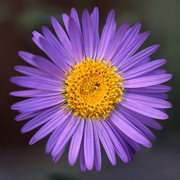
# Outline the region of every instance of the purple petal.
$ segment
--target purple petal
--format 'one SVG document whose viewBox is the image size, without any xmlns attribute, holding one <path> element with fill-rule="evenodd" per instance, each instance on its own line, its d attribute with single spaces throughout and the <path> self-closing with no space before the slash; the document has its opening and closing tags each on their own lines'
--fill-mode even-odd
<svg viewBox="0 0 180 180">
<path fill-rule="evenodd" d="M 118 60 L 119 62 L 124 59 L 126 59 L 132 56 L 141 46 L 146 40 L 149 36 L 150 34 L 150 32 L 148 31 L 145 32 L 140 34 L 136 37 L 134 39 L 128 46 L 125 50 L 124 53 L 121 54 L 120 58 L 118 58 Z"/>
<path fill-rule="evenodd" d="M 127 110 L 131 112 L 132 115 L 133 113 L 133 116 L 144 124 L 148 126 L 158 130 L 162 130 L 162 126 L 156 121 L 151 118 L 135 112 L 130 110 Z"/>
<path fill-rule="evenodd" d="M 164 94 L 160 93 L 155 94 L 151 93 L 143 93 L 145 94 L 142 93 L 141 95 L 149 96 L 152 97 L 165 100 L 168 99 L 169 96 L 168 95 L 163 93 Z"/>
<path fill-rule="evenodd" d="M 71 18 L 73 18 L 75 22 L 79 29 L 80 31 L 81 29 L 81 28 L 79 20 L 78 14 L 75 8 L 71 8 Z"/>
<path fill-rule="evenodd" d="M 24 90 L 20 91 L 16 91 L 10 92 L 10 95 L 14 96 L 23 97 L 42 97 L 47 96 L 60 95 L 60 92 L 47 91 L 41 90 Z"/>
<path fill-rule="evenodd" d="M 58 112 L 53 116 L 52 117 L 49 121 L 38 130 L 31 139 L 29 143 L 31 145 L 35 143 L 43 138 L 49 134 L 53 131 L 61 124 L 64 119 L 63 120 L 64 113 L 61 112 L 63 111 L 60 111 Z"/>
<path fill-rule="evenodd" d="M 115 14 L 114 10 L 111 10 L 108 15 L 106 22 L 106 24 L 104 26 L 101 37 L 99 44 L 97 55 L 96 59 L 100 59 L 104 58 L 105 53 L 107 49 L 109 41 L 110 41 L 113 36 L 115 32 L 116 26 L 115 20 L 114 17 L 115 19 Z"/>
<path fill-rule="evenodd" d="M 156 98 L 165 100 L 168 99 L 168 95 L 164 93 L 154 93 L 152 90 L 152 93 L 147 91 L 147 93 L 145 89 L 138 88 L 143 92 L 139 92 L 138 89 L 136 92 L 136 88 L 134 89 L 126 89 L 124 92 L 124 94 L 128 93 L 126 94 L 132 93 L 137 95 L 141 95 L 148 96 Z"/>
<path fill-rule="evenodd" d="M 127 119 L 121 114 L 117 111 L 115 111 L 111 114 L 110 118 L 111 120 L 117 127 L 118 128 L 125 134 L 133 140 L 145 146 L 146 147 L 151 147 L 152 145 L 150 141 L 144 136 L 142 132 L 138 129 Z"/>
<path fill-rule="evenodd" d="M 15 119 L 17 121 L 21 121 L 32 118 L 40 114 L 42 111 L 37 111 L 33 112 L 30 112 L 22 113 L 16 116 Z"/>
<path fill-rule="evenodd" d="M 141 36 L 137 38 L 137 36 L 140 30 L 141 26 L 141 25 L 142 24 L 138 23 L 133 26 L 133 27 L 129 29 L 125 35 L 125 36 L 122 43 L 121 43 L 115 56 L 114 58 L 113 56 L 113 61 L 112 59 L 113 64 L 118 65 L 118 67 L 122 65 L 124 60 L 128 53 L 132 54 L 129 52 L 133 51 L 134 53 L 134 47 L 136 50 L 138 45 L 138 47 L 142 44 L 149 34 L 147 32 L 143 37 L 142 39 L 142 35 L 138 35 Z"/>
<path fill-rule="evenodd" d="M 110 61 L 117 52 L 119 49 L 119 47 L 121 44 L 125 34 L 127 31 L 129 27 L 130 23 L 127 22 L 120 26 L 114 35 L 112 39 L 108 45 L 107 50 L 105 53 L 105 57 L 104 58 L 108 61 Z"/>
<path fill-rule="evenodd" d="M 119 134 L 121 138 L 122 137 L 131 148 L 132 148 L 131 151 L 131 153 L 133 148 L 133 151 L 137 152 L 141 152 L 142 150 L 140 145 L 138 144 L 140 143 L 138 143 L 129 137 L 121 131 L 120 131 L 118 127 L 116 126 L 111 122 L 110 122 L 115 129 L 115 132 L 116 130 Z"/>
<path fill-rule="evenodd" d="M 155 60 L 142 65 L 133 69 L 128 71 L 121 76 L 126 79 L 126 80 L 135 78 L 139 76 L 141 76 L 150 72 L 158 68 L 166 63 L 168 61 L 165 59 L 157 59 L 159 60 Z"/>
<path fill-rule="evenodd" d="M 55 163 L 60 159 L 63 154 L 65 150 L 67 145 L 65 145 L 59 152 L 56 156 L 53 156 L 52 161 Z"/>
<path fill-rule="evenodd" d="M 134 65 L 129 69 L 128 70 L 128 71 L 140 66 L 145 64 L 149 62 L 151 60 L 150 56 L 148 57 L 147 57 L 141 61 L 140 61 Z"/>
<path fill-rule="evenodd" d="M 83 142 L 82 140 L 82 145 L 80 151 L 80 165 L 81 171 L 85 172 L 87 168 L 86 167 L 84 155 L 84 147 Z"/>
<path fill-rule="evenodd" d="M 137 78 L 129 80 L 122 85 L 126 88 L 138 88 L 151 86 L 160 84 L 165 82 L 171 79 L 172 77 L 172 75 L 170 74 L 160 74 L 162 75 L 157 75 L 142 77 Z"/>
<path fill-rule="evenodd" d="M 78 27 L 74 20 L 75 19 L 70 18 L 69 23 L 69 35 L 72 47 L 72 52 L 74 59 L 75 62 L 81 62 L 84 56 L 84 52 L 82 44 L 82 35 L 79 28 Z"/>
<path fill-rule="evenodd" d="M 55 95 L 57 96 L 44 97 L 40 97 L 30 98 L 16 103 L 11 106 L 11 109 L 15 110 L 19 110 L 21 112 L 30 112 L 39 110 L 53 106 L 59 104 L 65 100 L 59 95 Z"/>
<path fill-rule="evenodd" d="M 120 63 L 117 67 L 119 70 L 120 68 L 120 71 L 124 73 L 128 70 L 134 66 L 138 63 L 149 57 L 149 56 L 159 49 L 160 46 L 158 45 L 154 45 L 152 46 L 151 46 L 139 52 L 133 56 L 123 61 L 123 64 L 120 65 Z"/>
<path fill-rule="evenodd" d="M 31 120 L 29 121 L 22 127 L 21 132 L 24 133 L 28 132 L 40 126 L 50 120 L 55 116 L 58 114 L 60 115 L 62 113 L 63 109 L 61 109 L 57 106 L 51 108 L 49 108 L 46 110 L 45 110 L 39 114 Z"/>
<path fill-rule="evenodd" d="M 117 151 L 120 157 L 124 162 L 128 162 L 129 160 L 128 156 L 124 148 L 121 144 L 121 143 L 117 138 L 114 133 L 109 126 L 106 121 L 101 121 L 102 124 L 106 130 L 110 138 L 114 145 L 115 150 Z"/>
<path fill-rule="evenodd" d="M 93 122 L 94 136 L 94 144 L 95 150 L 94 148 L 95 157 L 94 161 L 95 161 L 96 170 L 99 171 L 101 170 L 101 165 L 102 161 L 101 156 L 101 151 L 99 139 L 98 134 L 96 130 L 95 124 Z"/>
<path fill-rule="evenodd" d="M 155 139 L 155 137 L 153 133 L 139 120 L 141 119 L 137 119 L 134 115 L 133 112 L 127 109 L 128 108 L 120 107 L 122 108 L 118 110 L 123 114 L 124 118 L 125 117 L 138 128 L 149 138 L 153 140 Z"/>
<path fill-rule="evenodd" d="M 64 48 L 67 50 L 65 51 L 68 51 L 69 54 L 70 50 L 72 50 L 72 49 L 69 38 L 68 37 L 66 33 L 58 21 L 53 17 L 51 17 L 51 21 L 54 29 L 59 39 L 59 40 Z"/>
<path fill-rule="evenodd" d="M 32 39 L 37 46 L 42 50 L 43 50 L 42 43 L 41 45 L 40 39 L 45 39 L 41 34 L 36 31 L 33 31 L 32 34 L 33 34 L 33 38 Z"/>
<path fill-rule="evenodd" d="M 15 70 L 23 74 L 28 76 L 35 77 L 42 79 L 46 79 L 44 80 L 48 79 L 49 81 L 60 82 L 60 80 L 55 77 L 54 77 L 49 74 L 47 74 L 47 73 L 35 68 L 32 68 L 32 67 L 17 65 L 19 66 L 15 66 Z"/>
<path fill-rule="evenodd" d="M 93 131 L 92 120 L 90 119 L 86 119 L 84 133 L 84 153 L 85 163 L 88 170 L 91 170 L 93 168 L 94 160 L 94 138 Z"/>
<path fill-rule="evenodd" d="M 130 102 L 128 103 L 133 103 L 135 101 L 139 103 L 141 103 L 148 106 L 155 108 L 171 108 L 172 106 L 172 104 L 167 101 L 160 99 L 152 97 L 142 95 L 138 94 L 134 94 L 129 93 L 125 94 L 124 93 L 123 97 L 125 100 L 126 101 Z"/>
<path fill-rule="evenodd" d="M 81 119 L 76 131 L 75 132 L 72 137 L 71 143 L 70 144 L 68 157 L 69 163 L 70 165 L 74 165 L 77 159 L 79 152 L 80 148 L 83 135 L 84 127 L 84 121 L 86 120 L 82 119 Z"/>
<path fill-rule="evenodd" d="M 94 129 L 95 127 L 98 134 L 100 140 L 108 157 L 108 158 L 112 164 L 113 165 L 117 164 L 116 163 L 116 159 L 115 154 L 114 147 L 110 138 L 105 129 L 99 121 L 100 120 L 93 120 L 94 125 Z"/>
<path fill-rule="evenodd" d="M 96 59 L 97 51 L 99 43 L 99 13 L 98 8 L 95 7 L 93 10 L 93 11 L 91 15 L 92 26 L 93 28 L 92 27 L 93 31 L 94 43 L 93 47 L 94 45 L 93 55 L 93 59 Z"/>
<path fill-rule="evenodd" d="M 45 90 L 57 91 L 61 91 L 63 87 L 61 84 L 56 82 L 50 81 L 47 79 L 45 80 L 39 79 L 32 77 L 20 76 L 16 76 L 18 77 L 13 77 L 10 79 L 13 83 L 23 87 L 38 89 Z"/>
<path fill-rule="evenodd" d="M 18 51 L 18 55 L 26 62 L 33 66 L 35 66 L 36 63 L 35 63 L 33 59 L 33 58 L 36 56 L 32 54 L 24 51 Z"/>
<path fill-rule="evenodd" d="M 34 62 L 34 66 L 40 69 L 45 72 L 49 73 L 50 75 L 54 76 L 59 79 L 64 79 L 64 75 L 65 76 L 63 71 L 54 64 L 50 62 L 50 61 L 43 57 L 39 56 L 36 56 L 33 58 Z"/>
<path fill-rule="evenodd" d="M 167 70 L 163 69 L 157 69 L 145 75 L 146 76 L 158 75 L 162 74 L 166 74 L 167 72 Z"/>
<path fill-rule="evenodd" d="M 53 52 L 56 52 L 57 56 L 59 54 L 61 58 L 62 56 L 63 61 L 67 61 L 65 62 L 67 63 L 72 62 L 73 62 L 72 54 L 71 51 L 66 51 L 65 47 L 64 49 L 63 47 L 60 43 L 52 33 L 47 27 L 43 26 L 42 29 L 44 36 L 49 43 L 50 43 L 52 47 L 55 51 Z M 63 62 L 61 62 L 61 63 L 65 65 L 66 64 Z"/>
<path fill-rule="evenodd" d="M 56 143 L 59 138 L 60 135 L 66 127 L 69 122 L 69 119 L 72 114 L 70 113 L 72 112 L 66 112 L 68 113 L 64 113 L 64 115 L 61 119 L 60 122 L 61 120 L 61 122 L 57 128 L 53 132 L 48 140 L 47 144 L 46 145 L 46 153 L 48 153 L 49 154 L 53 149 Z"/>
<path fill-rule="evenodd" d="M 143 104 L 136 101 L 132 102 L 134 103 L 127 101 L 129 100 L 125 100 L 121 102 L 121 105 L 131 110 L 141 114 L 152 118 L 159 119 L 163 120 L 168 119 L 168 115 L 161 111 L 156 109 Z"/>
<path fill-rule="evenodd" d="M 59 79 L 62 79 L 64 75 L 63 71 L 60 69 L 55 65 L 45 58 L 41 56 L 34 55 L 23 51 L 19 51 L 19 56 L 28 63 L 33 66 L 34 66 L 39 69 L 45 72 L 46 72 L 51 75 L 54 76 Z"/>
<path fill-rule="evenodd" d="M 66 126 L 59 135 L 58 139 L 53 149 L 51 154 L 53 155 L 51 156 L 57 156 L 61 150 L 68 142 L 74 133 L 80 121 L 80 119 L 75 117 L 72 115 L 71 119 L 66 121 L 68 121 L 68 124 Z"/>
<path fill-rule="evenodd" d="M 160 124 L 151 118 L 150 118 L 146 116 L 142 116 L 139 114 L 136 116 L 141 116 L 141 119 L 140 120 L 146 125 L 153 128 L 158 130 L 162 130 L 163 128 Z"/>
<path fill-rule="evenodd" d="M 86 8 L 83 12 L 82 17 L 82 24 L 83 34 L 84 44 L 84 48 L 86 56 L 87 57 L 93 58 L 93 48 L 94 44 L 93 37 L 93 32 L 92 23 L 90 17 L 90 15 L 87 9 Z"/>
<path fill-rule="evenodd" d="M 107 122 L 109 126 L 118 140 L 121 144 L 123 148 L 126 153 L 128 158 L 127 162 L 129 162 L 133 160 L 133 156 L 132 151 L 130 147 L 131 146 L 126 139 L 127 138 L 123 138 L 127 135 L 125 135 L 118 129 L 114 126 L 113 127 L 113 123 L 109 120 Z M 121 154 L 118 149 L 116 149 L 116 153 L 117 153 L 120 158 L 121 156 Z M 135 143 L 137 143 L 133 141 L 134 140 L 130 140 L 132 141 Z"/>
<path fill-rule="evenodd" d="M 69 16 L 67 14 L 63 13 L 62 16 L 63 22 L 65 26 L 67 33 L 69 33 L 69 27 L 68 29 L 69 25 Z"/>
<path fill-rule="evenodd" d="M 164 93 L 169 92 L 172 88 L 168 86 L 164 85 L 156 85 L 152 86 L 139 88 L 127 89 L 127 92 L 134 93 L 146 93 L 144 92 L 149 93 Z"/>
<path fill-rule="evenodd" d="M 63 71 L 65 72 L 69 69 L 67 64 L 66 63 L 66 59 L 67 61 L 68 57 L 62 53 L 63 52 L 58 49 L 52 46 L 52 44 L 46 40 L 41 38 L 40 41 L 41 44 L 43 49 L 44 53 L 46 53 L 49 58 Z"/>
</svg>

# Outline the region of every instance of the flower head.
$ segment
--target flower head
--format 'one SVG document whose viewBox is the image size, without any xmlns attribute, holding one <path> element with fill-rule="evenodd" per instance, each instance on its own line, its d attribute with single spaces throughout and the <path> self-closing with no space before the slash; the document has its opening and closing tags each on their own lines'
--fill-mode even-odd
<svg viewBox="0 0 180 180">
<path fill-rule="evenodd" d="M 124 23 L 117 29 L 115 19 L 115 13 L 112 9 L 108 15 L 100 36 L 99 31 L 99 16 L 98 9 L 96 7 L 91 14 L 85 9 L 82 15 L 82 21 L 81 23 L 75 9 L 72 9 L 70 15 L 63 14 L 62 17 L 65 28 L 52 16 L 51 20 L 56 36 L 46 27 L 42 26 L 42 34 L 35 31 L 33 33 L 33 40 L 38 47 L 48 56 L 46 57 L 36 55 L 21 51 L 19 53 L 20 57 L 32 66 L 16 66 L 15 69 L 26 76 L 11 77 L 12 82 L 18 85 L 29 89 L 11 92 L 11 95 L 30 98 L 11 105 L 13 110 L 17 110 L 21 113 L 16 117 L 17 122 L 30 119 L 23 127 L 22 132 L 24 133 L 40 127 L 29 142 L 29 144 L 33 144 L 46 136 L 50 134 L 46 148 L 46 152 L 51 154 L 54 162 L 58 161 L 69 145 L 69 150 L 68 159 L 70 164 L 74 165 L 78 157 L 80 158 L 80 166 L 83 171 L 88 170 L 92 170 L 95 164 L 96 170 L 101 170 L 101 149 L 103 147 L 112 165 L 116 164 L 116 155 L 125 162 L 133 161 L 134 153 L 141 150 L 140 144 L 149 148 L 152 145 L 150 141 L 156 138 L 148 128 L 148 126 L 159 130 L 163 128 L 153 119 L 158 119 L 163 120 L 169 117 L 163 110 L 171 107 L 171 104 L 165 100 L 170 87 L 161 84 L 171 79 L 171 75 L 166 73 L 166 71 L 158 68 L 166 63 L 166 59 L 151 60 L 150 57 L 159 47 L 159 45 L 153 45 L 137 52 L 138 49 L 149 36 L 149 32 L 140 33 L 141 24 L 138 23 L 131 27 L 129 23 Z"/>
</svg>

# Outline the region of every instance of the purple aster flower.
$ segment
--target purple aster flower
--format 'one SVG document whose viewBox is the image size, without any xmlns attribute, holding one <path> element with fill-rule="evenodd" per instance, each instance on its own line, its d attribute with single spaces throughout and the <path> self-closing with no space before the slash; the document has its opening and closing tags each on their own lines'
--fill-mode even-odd
<svg viewBox="0 0 180 180">
<path fill-rule="evenodd" d="M 45 26 L 42 27 L 42 34 L 35 31 L 33 33 L 33 40 L 38 47 L 48 56 L 46 57 L 36 55 L 21 51 L 19 53 L 20 57 L 32 66 L 16 66 L 15 69 L 26 76 L 11 77 L 12 82 L 18 85 L 29 89 L 11 92 L 11 95 L 30 98 L 11 105 L 13 110 L 18 110 L 20 113 L 15 119 L 19 121 L 30 119 L 23 127 L 21 131 L 25 133 L 37 128 L 39 128 L 28 144 L 33 144 L 50 134 L 46 148 L 46 152 L 52 155 L 53 161 L 56 162 L 60 159 L 65 150 L 69 148 L 68 159 L 70 165 L 74 165 L 79 156 L 81 171 L 92 170 L 94 166 L 99 172 L 102 163 L 101 152 L 103 147 L 110 162 L 114 165 L 116 164 L 116 155 L 126 163 L 132 161 L 134 153 L 141 151 L 141 145 L 150 148 L 155 137 L 148 127 L 154 128 L 158 130 L 162 129 L 161 125 L 157 123 L 154 119 L 166 120 L 168 116 L 163 109 L 171 108 L 171 104 L 167 100 L 167 93 L 172 88 L 161 84 L 172 78 L 171 74 L 167 74 L 165 70 L 159 68 L 166 63 L 166 59 L 151 60 L 150 57 L 159 47 L 159 45 L 153 45 L 137 52 L 137 50 L 149 36 L 149 31 L 140 33 L 141 24 L 138 23 L 131 27 L 129 23 L 124 23 L 117 29 L 115 19 L 115 13 L 112 9 L 108 15 L 100 36 L 99 31 L 99 16 L 98 9 L 95 7 L 91 14 L 85 9 L 82 15 L 82 21 L 80 22 L 76 10 L 72 9 L 70 15 L 63 14 L 62 18 L 65 27 L 64 29 L 54 17 L 51 18 L 52 25 L 56 35 L 55 35 Z"/>
</svg>

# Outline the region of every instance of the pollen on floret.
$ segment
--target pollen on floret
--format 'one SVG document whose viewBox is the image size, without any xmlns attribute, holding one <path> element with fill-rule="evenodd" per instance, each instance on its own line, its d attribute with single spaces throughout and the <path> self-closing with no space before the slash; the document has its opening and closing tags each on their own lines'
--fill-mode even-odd
<svg viewBox="0 0 180 180">
<path fill-rule="evenodd" d="M 111 63 L 106 61 L 97 59 L 95 60 L 88 58 L 73 66 L 66 75 L 66 79 L 64 83 L 64 88 L 65 106 L 68 110 L 72 110 L 75 116 L 76 114 L 85 118 L 94 119 L 106 119 L 114 108 L 116 103 L 117 104 L 122 101 L 122 97 L 124 88 L 122 85 L 124 80 L 120 75 L 116 73 L 117 69 L 116 67 L 111 65 Z"/>
</svg>

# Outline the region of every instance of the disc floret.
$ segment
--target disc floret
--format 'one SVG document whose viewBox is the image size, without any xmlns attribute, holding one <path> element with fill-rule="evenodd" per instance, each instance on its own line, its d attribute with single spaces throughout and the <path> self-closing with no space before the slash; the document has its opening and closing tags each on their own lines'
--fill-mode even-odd
<svg viewBox="0 0 180 180">
<path fill-rule="evenodd" d="M 124 79 L 120 75 L 116 73 L 117 70 L 115 66 L 111 66 L 110 62 L 99 60 L 95 60 L 88 58 L 75 65 L 71 68 L 67 74 L 67 78 L 65 82 L 64 94 L 66 102 L 66 108 L 73 111 L 75 115 L 79 115 L 85 118 L 95 119 L 106 119 L 114 108 L 115 104 L 121 102 L 124 88 L 122 86 Z"/>
</svg>

